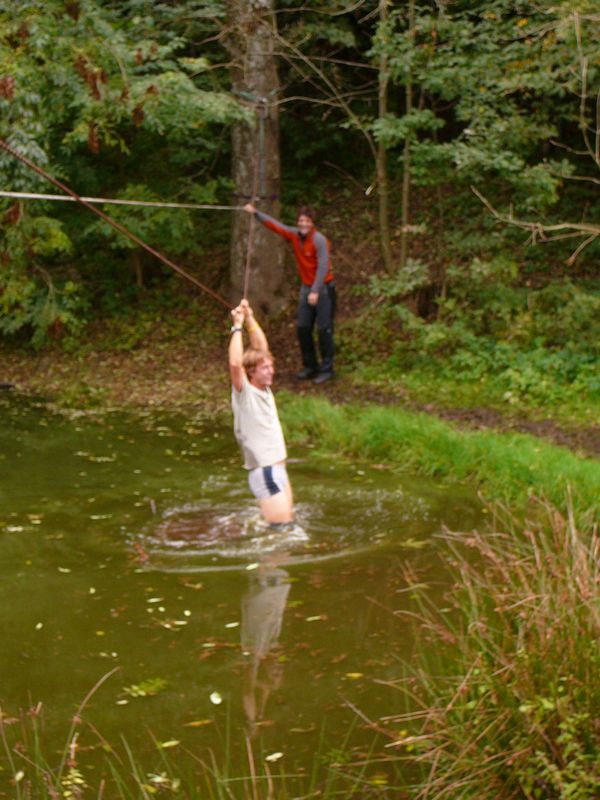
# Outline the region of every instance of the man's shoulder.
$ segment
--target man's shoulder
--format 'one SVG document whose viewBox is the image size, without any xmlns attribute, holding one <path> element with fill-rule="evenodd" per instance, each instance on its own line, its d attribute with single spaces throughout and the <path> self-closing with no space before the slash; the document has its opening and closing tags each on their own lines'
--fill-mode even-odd
<svg viewBox="0 0 600 800">
<path fill-rule="evenodd" d="M 313 240 L 314 244 L 318 246 L 323 244 L 327 244 L 329 241 L 327 237 L 322 233 L 318 229 L 313 232 Z"/>
</svg>

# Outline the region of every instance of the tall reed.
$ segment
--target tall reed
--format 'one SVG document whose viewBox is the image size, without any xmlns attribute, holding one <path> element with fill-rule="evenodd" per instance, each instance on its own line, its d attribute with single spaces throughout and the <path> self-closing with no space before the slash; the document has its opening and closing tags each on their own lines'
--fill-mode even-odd
<svg viewBox="0 0 600 800">
<path fill-rule="evenodd" d="M 412 731 L 394 742 L 393 747 L 421 770 L 421 779 L 413 796 L 419 800 L 589 800 L 600 797 L 600 539 L 596 528 L 583 535 L 577 528 L 572 514 L 564 516 L 547 507 L 547 525 L 487 533 L 445 534 L 447 559 L 455 579 L 443 610 L 433 607 L 423 592 L 416 588 L 421 643 L 410 672 L 397 685 L 420 711 L 392 718 L 394 722 Z"/>
</svg>

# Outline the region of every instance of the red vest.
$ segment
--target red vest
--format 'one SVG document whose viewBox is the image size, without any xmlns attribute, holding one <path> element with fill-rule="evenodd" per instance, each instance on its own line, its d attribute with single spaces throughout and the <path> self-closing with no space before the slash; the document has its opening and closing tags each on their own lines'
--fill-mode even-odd
<svg viewBox="0 0 600 800">
<path fill-rule="evenodd" d="M 314 282 L 318 265 L 317 250 L 314 243 L 314 236 L 317 231 L 314 228 L 303 240 L 297 232 L 291 231 L 275 222 L 270 220 L 263 220 L 263 225 L 289 241 L 293 247 L 300 278 L 303 284 L 311 287 Z M 327 244 L 328 270 L 324 283 L 328 283 L 332 281 L 334 276 L 332 272 L 331 261 L 329 257 L 330 247 L 330 241 L 326 240 Z"/>
</svg>

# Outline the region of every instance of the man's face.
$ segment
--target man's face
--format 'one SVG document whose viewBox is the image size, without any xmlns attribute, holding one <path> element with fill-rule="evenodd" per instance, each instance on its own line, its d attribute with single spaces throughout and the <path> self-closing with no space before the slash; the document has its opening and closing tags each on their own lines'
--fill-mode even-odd
<svg viewBox="0 0 600 800">
<path fill-rule="evenodd" d="M 273 362 L 270 358 L 266 358 L 259 362 L 250 377 L 250 382 L 258 388 L 270 387 L 272 385 L 274 373 L 274 366 Z"/>
<path fill-rule="evenodd" d="M 297 222 L 297 226 L 300 233 L 304 236 L 308 235 L 312 231 L 315 226 L 313 221 L 310 216 L 303 215 L 299 215 Z"/>
</svg>

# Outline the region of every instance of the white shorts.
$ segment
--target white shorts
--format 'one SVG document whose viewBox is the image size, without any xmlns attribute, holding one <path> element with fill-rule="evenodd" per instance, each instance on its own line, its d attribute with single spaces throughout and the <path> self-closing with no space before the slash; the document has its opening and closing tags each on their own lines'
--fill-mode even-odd
<svg viewBox="0 0 600 800">
<path fill-rule="evenodd" d="M 281 463 L 270 466 L 255 468 L 249 472 L 248 480 L 251 491 L 258 500 L 266 499 L 281 492 L 289 482 L 285 464 Z"/>
</svg>

